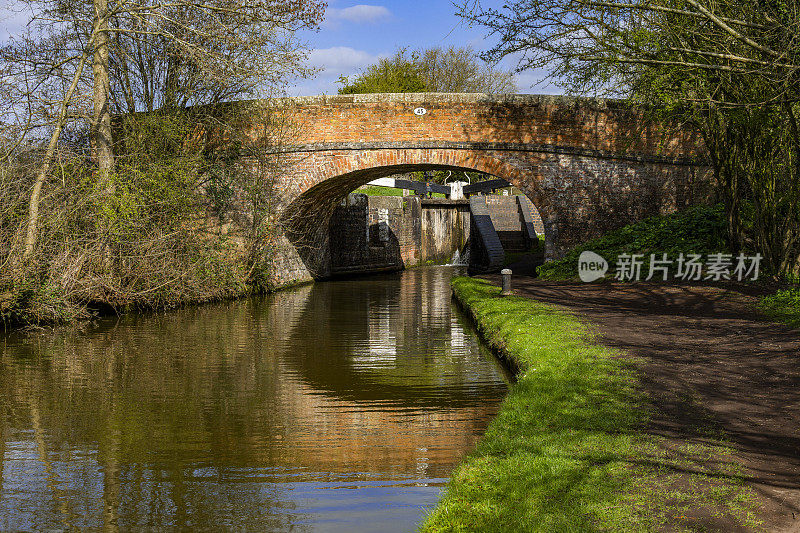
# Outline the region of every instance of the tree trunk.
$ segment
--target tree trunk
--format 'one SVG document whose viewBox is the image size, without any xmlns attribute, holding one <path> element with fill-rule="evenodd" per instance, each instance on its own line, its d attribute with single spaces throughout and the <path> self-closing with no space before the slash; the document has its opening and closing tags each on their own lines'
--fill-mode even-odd
<svg viewBox="0 0 800 533">
<path fill-rule="evenodd" d="M 101 205 L 107 201 L 114 192 L 114 183 L 111 175 L 114 165 L 114 161 L 110 107 L 109 37 L 108 4 L 107 0 L 93 0 L 98 31 L 93 61 L 93 130 L 92 141 L 95 159 L 98 166 L 97 190 L 100 196 Z M 96 228 L 100 240 L 102 260 L 105 268 L 110 269 L 112 261 L 111 247 L 108 238 L 109 226 L 106 220 L 100 216 Z"/>
<path fill-rule="evenodd" d="M 95 26 L 86 48 L 80 60 L 70 86 L 61 103 L 57 120 L 49 142 L 30 197 L 26 236 L 24 242 L 23 260 L 29 258 L 32 254 L 36 246 L 39 208 L 42 187 L 49 173 L 59 139 L 67 118 L 67 111 L 82 74 L 97 33 L 97 26 Z"/>
<path fill-rule="evenodd" d="M 108 7 L 107 0 L 94 0 L 94 4 L 98 31 L 96 39 L 93 62 L 94 93 L 93 98 L 94 113 L 93 120 L 94 131 L 93 139 L 96 161 L 98 165 L 100 191 L 104 193 L 109 193 L 111 188 L 110 175 L 114 165 L 111 124 L 110 103 L 109 50 L 108 42 L 109 38 Z"/>
<path fill-rule="evenodd" d="M 165 85 L 165 89 L 163 107 L 169 109 L 175 108 L 177 104 L 178 83 L 180 60 L 178 55 L 171 52 L 167 62 L 167 69 Z"/>
</svg>

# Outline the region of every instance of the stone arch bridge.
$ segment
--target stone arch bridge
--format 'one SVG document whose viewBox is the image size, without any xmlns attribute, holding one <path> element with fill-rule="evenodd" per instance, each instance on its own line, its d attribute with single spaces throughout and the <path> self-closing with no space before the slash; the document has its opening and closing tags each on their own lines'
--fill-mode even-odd
<svg viewBox="0 0 800 533">
<path fill-rule="evenodd" d="M 703 152 L 698 140 L 688 133 L 671 131 L 642 119 L 640 113 L 617 101 L 532 95 L 489 96 L 482 94 L 413 93 L 324 96 L 279 99 L 278 103 L 290 140 L 284 142 L 275 184 L 283 230 L 274 266 L 276 286 L 328 276 L 330 269 L 327 229 L 333 209 L 350 192 L 373 179 L 412 171 L 441 169 L 479 171 L 507 180 L 526 194 L 538 209 L 544 222 L 547 257 L 556 258 L 569 246 L 608 230 L 654 214 L 665 213 L 706 199 L 710 168 L 696 155 Z M 249 134 L 255 138 L 264 126 L 253 122 Z M 255 164 L 254 158 L 242 157 L 245 170 Z"/>
</svg>

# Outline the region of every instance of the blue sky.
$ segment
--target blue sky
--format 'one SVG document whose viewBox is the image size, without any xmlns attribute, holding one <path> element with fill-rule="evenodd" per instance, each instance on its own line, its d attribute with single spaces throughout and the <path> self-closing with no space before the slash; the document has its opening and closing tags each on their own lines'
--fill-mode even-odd
<svg viewBox="0 0 800 533">
<path fill-rule="evenodd" d="M 470 45 L 479 51 L 492 46 L 484 28 L 470 27 L 454 14 L 456 10 L 451 0 L 407 1 L 398 0 L 364 4 L 357 1 L 329 0 L 325 20 L 319 32 L 305 32 L 302 37 L 310 47 L 309 63 L 321 71 L 312 79 L 299 81 L 286 90 L 292 96 L 324 94 L 336 94 L 338 86 L 336 82 L 341 75 L 352 76 L 384 56 L 392 55 L 399 47 L 414 49 L 435 46 Z M 0 42 L 23 28 L 31 14 L 0 6 Z M 549 84 L 534 85 L 544 77 L 543 71 L 528 71 L 517 75 L 517 85 L 521 93 L 559 94 L 562 90 Z M 500 66 L 507 68 L 515 67 L 514 60 L 505 60 Z"/>
<path fill-rule="evenodd" d="M 372 4 L 362 4 L 340 0 L 329 0 L 325 21 L 319 33 L 308 33 L 303 36 L 312 48 L 309 60 L 312 65 L 322 70 L 314 79 L 302 81 L 288 90 L 290 95 L 336 94 L 338 86 L 336 82 L 341 75 L 351 76 L 384 56 L 392 55 L 398 48 L 405 47 L 413 49 L 435 46 L 456 46 L 471 45 L 478 51 L 488 48 L 491 43 L 482 27 L 470 27 L 455 14 L 456 9 L 450 0 L 408 1 L 384 1 Z M 520 93 L 561 93 L 560 89 L 549 84 L 534 85 L 544 77 L 544 72 L 528 72 L 517 74 L 517 83 Z M 501 66 L 508 68 L 515 66 L 513 60 L 505 60 Z"/>
</svg>

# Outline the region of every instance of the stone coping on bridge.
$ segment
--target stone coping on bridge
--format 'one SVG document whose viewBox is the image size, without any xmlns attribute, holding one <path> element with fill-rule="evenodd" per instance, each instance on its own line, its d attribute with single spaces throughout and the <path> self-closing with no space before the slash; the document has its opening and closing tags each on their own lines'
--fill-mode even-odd
<svg viewBox="0 0 800 533">
<path fill-rule="evenodd" d="M 594 109 L 627 108 L 631 106 L 623 100 L 604 98 L 577 96 L 533 94 L 498 94 L 476 93 L 447 93 L 426 92 L 422 93 L 378 93 L 335 95 L 323 95 L 274 98 L 270 101 L 307 105 L 363 104 L 378 103 L 465 103 L 535 105 L 558 105 L 567 107 L 580 106 Z"/>
</svg>

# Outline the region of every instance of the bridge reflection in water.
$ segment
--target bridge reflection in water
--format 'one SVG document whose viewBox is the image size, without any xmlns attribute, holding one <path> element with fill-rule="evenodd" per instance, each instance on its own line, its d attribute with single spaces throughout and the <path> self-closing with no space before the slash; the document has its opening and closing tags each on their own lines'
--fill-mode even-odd
<svg viewBox="0 0 800 533">
<path fill-rule="evenodd" d="M 356 531 L 409 531 L 435 501 L 452 468 L 474 445 L 506 393 L 505 376 L 451 304 L 449 282 L 453 268 L 436 267 L 395 274 L 317 284 L 261 298 L 117 320 L 103 320 L 84 331 L 17 333 L 2 338 L 0 353 L 0 530 L 39 530 L 53 528 L 173 528 Z"/>
</svg>

